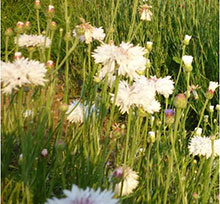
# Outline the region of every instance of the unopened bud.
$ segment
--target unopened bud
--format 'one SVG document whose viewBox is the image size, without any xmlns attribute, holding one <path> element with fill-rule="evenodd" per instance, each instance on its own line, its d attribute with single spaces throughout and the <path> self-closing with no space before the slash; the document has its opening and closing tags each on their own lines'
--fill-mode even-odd
<svg viewBox="0 0 220 204">
<path fill-rule="evenodd" d="M 218 104 L 217 103 L 216 107 L 215 107 L 218 112 L 220 109 L 220 105 Z"/>
<path fill-rule="evenodd" d="M 195 100 L 198 100 L 199 98 L 198 94 L 196 90 L 193 90 L 192 93 Z"/>
<path fill-rule="evenodd" d="M 191 36 L 187 35 L 185 35 L 183 43 L 185 44 L 183 45 L 188 45 L 191 38 Z"/>
<path fill-rule="evenodd" d="M 93 80 L 95 81 L 93 82 L 99 83 L 101 81 L 99 77 L 95 76 L 94 76 Z"/>
<path fill-rule="evenodd" d="M 20 21 L 18 23 L 17 21 L 16 28 L 17 29 L 15 29 L 18 34 L 20 34 L 24 32 L 24 23 Z"/>
<path fill-rule="evenodd" d="M 48 156 L 48 150 L 47 149 L 43 149 L 41 153 L 41 155 L 44 159 L 45 158 Z"/>
<path fill-rule="evenodd" d="M 180 94 L 177 95 L 174 100 L 174 104 L 176 108 L 178 108 L 182 109 L 186 108 L 187 104 L 187 99 L 185 95 L 180 93 Z"/>
<path fill-rule="evenodd" d="M 50 24 L 50 28 L 53 32 L 54 31 L 57 29 L 57 23 L 54 21 L 53 20 Z"/>
<path fill-rule="evenodd" d="M 208 90 L 205 95 L 207 99 L 212 99 L 214 95 L 214 91 L 212 90 Z"/>
<path fill-rule="evenodd" d="M 21 165 L 23 161 L 23 154 L 21 154 L 19 155 L 18 164 Z"/>
<path fill-rule="evenodd" d="M 71 33 L 69 32 L 67 32 L 64 37 L 65 42 L 66 41 L 70 41 L 72 38 Z"/>
<path fill-rule="evenodd" d="M 207 124 L 209 117 L 208 115 L 204 115 L 204 122 L 206 122 Z"/>
<path fill-rule="evenodd" d="M 195 131 L 195 136 L 201 136 L 202 134 L 202 128 L 195 128 L 194 133 Z"/>
<path fill-rule="evenodd" d="M 30 30 L 31 26 L 30 22 L 28 21 L 26 21 L 24 25 L 24 30 L 26 31 Z"/>
<path fill-rule="evenodd" d="M 171 109 L 167 109 L 165 110 L 166 122 L 168 124 L 173 124 L 174 123 L 174 119 L 175 111 Z"/>
<path fill-rule="evenodd" d="M 54 16 L 55 10 L 53 5 L 49 5 L 47 10 L 47 14 L 49 18 L 52 18 Z"/>
<path fill-rule="evenodd" d="M 147 59 L 146 63 L 146 67 L 148 70 L 151 66 L 151 63 L 149 59 Z"/>
<path fill-rule="evenodd" d="M 155 119 L 155 117 L 153 116 L 151 116 L 150 119 L 151 128 L 153 126 Z"/>
<path fill-rule="evenodd" d="M 54 66 L 54 62 L 52 60 L 48 60 L 46 63 L 46 67 L 49 69 L 53 68 Z"/>
<path fill-rule="evenodd" d="M 34 5 L 35 9 L 40 9 L 41 8 L 41 4 L 40 0 L 35 0 Z"/>
<path fill-rule="evenodd" d="M 154 131 L 150 131 L 149 133 L 148 131 L 149 141 L 150 143 L 154 143 L 155 141 L 155 132 Z"/>
<path fill-rule="evenodd" d="M 153 42 L 147 41 L 146 47 L 149 52 L 153 49 L 152 48 Z"/>
<path fill-rule="evenodd" d="M 22 53 L 20 52 L 15 52 L 14 57 L 15 60 L 23 58 L 22 57 Z"/>
<path fill-rule="evenodd" d="M 193 194 L 193 198 L 198 199 L 199 197 L 197 193 L 195 191 Z"/>
<path fill-rule="evenodd" d="M 210 137 L 211 141 L 214 141 L 215 139 L 215 135 L 213 135 Z"/>
<path fill-rule="evenodd" d="M 5 32 L 5 35 L 8 36 L 13 36 L 13 30 L 11 28 L 7 28 Z"/>
<path fill-rule="evenodd" d="M 61 104 L 59 108 L 60 111 L 65 112 L 68 110 L 68 105 L 66 104 Z"/>
<path fill-rule="evenodd" d="M 212 105 L 210 105 L 209 108 L 210 113 L 213 113 L 214 111 L 214 106 Z"/>
</svg>

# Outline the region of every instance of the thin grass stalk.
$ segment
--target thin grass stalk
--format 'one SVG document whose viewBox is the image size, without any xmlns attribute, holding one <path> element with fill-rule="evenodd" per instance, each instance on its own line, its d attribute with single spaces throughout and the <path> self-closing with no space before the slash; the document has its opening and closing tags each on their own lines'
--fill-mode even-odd
<svg viewBox="0 0 220 204">
<path fill-rule="evenodd" d="M 8 48 L 9 36 L 6 36 L 5 43 L 5 61 L 7 64 L 8 60 Z"/>
</svg>

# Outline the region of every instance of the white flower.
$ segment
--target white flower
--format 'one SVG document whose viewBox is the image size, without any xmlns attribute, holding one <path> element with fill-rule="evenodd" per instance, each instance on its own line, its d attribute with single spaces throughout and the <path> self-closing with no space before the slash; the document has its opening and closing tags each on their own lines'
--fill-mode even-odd
<svg viewBox="0 0 220 204">
<path fill-rule="evenodd" d="M 94 57 L 95 61 L 96 64 L 101 63 L 103 66 L 101 70 L 100 69 L 99 78 L 101 79 L 105 77 L 105 75 L 111 75 L 114 73 L 116 60 L 116 49 L 117 49 L 115 45 L 113 44 L 102 44 L 102 45 L 97 47 L 94 51 L 92 55 Z"/>
<path fill-rule="evenodd" d="M 117 199 L 113 199 L 113 194 L 111 191 L 107 191 L 107 190 L 102 191 L 99 189 L 95 191 L 96 190 L 91 189 L 88 187 L 84 190 L 79 188 L 75 185 L 73 185 L 71 191 L 67 190 L 65 190 L 63 191 L 66 196 L 66 198 L 62 198 L 60 199 L 53 197 L 55 198 L 50 199 L 45 203 L 48 204 L 114 204 L 118 203 L 118 200 Z"/>
<path fill-rule="evenodd" d="M 132 86 L 130 88 L 126 81 L 122 81 L 119 83 L 119 87 L 117 96 L 116 101 L 116 106 L 119 106 L 119 108 L 122 114 L 126 112 L 128 113 L 131 106 L 141 107 L 147 112 L 151 114 L 160 110 L 160 104 L 159 102 L 155 100 L 155 94 L 156 96 L 155 88 L 146 77 L 142 76 L 140 76 L 140 78 L 136 80 Z M 112 94 L 112 103 L 114 98 L 114 94 Z"/>
<path fill-rule="evenodd" d="M 29 109 L 28 109 L 23 113 L 23 117 L 28 118 L 26 117 L 33 116 L 33 111 Z"/>
<path fill-rule="evenodd" d="M 127 82 L 125 81 L 120 81 L 118 89 L 118 91 L 115 104 L 117 105 L 115 106 L 119 106 L 119 108 L 122 114 L 124 114 L 126 111 L 128 114 L 129 110 L 129 109 L 132 104 L 131 98 L 130 97 L 131 91 L 129 86 Z M 112 95 L 111 102 L 113 102 L 114 98 L 114 94 L 110 94 Z"/>
<path fill-rule="evenodd" d="M 68 116 L 67 115 L 67 120 L 73 123 L 82 123 L 83 121 L 83 104 L 80 103 L 79 100 L 74 100 L 69 106 L 69 107 L 66 113 Z"/>
<path fill-rule="evenodd" d="M 202 128 L 195 128 L 195 136 L 201 136 L 202 134 Z"/>
<path fill-rule="evenodd" d="M 50 47 L 51 43 L 51 39 L 42 35 L 30 35 L 24 34 L 19 36 L 18 45 L 20 47 L 44 47 L 44 44 L 46 48 Z M 14 41 L 16 45 L 17 43 L 17 39 L 15 37 Z M 45 41 L 46 39 L 46 43 Z"/>
<path fill-rule="evenodd" d="M 182 57 L 182 59 L 184 63 L 185 66 L 191 66 L 193 59 L 193 57 L 191 56 L 186 55 Z"/>
<path fill-rule="evenodd" d="M 208 90 L 212 91 L 213 93 L 218 86 L 219 86 L 217 82 L 210 81 L 209 84 Z"/>
<path fill-rule="evenodd" d="M 137 187 L 139 182 L 138 181 L 139 176 L 138 176 L 137 172 L 134 171 L 128 167 L 124 166 L 122 167 L 123 169 L 123 177 L 121 182 L 117 184 L 116 183 L 115 189 L 115 193 L 118 195 L 120 195 L 122 182 L 123 182 L 122 192 L 122 196 L 125 195 L 131 194 Z"/>
<path fill-rule="evenodd" d="M 151 6 L 147 6 L 149 5 L 145 4 L 141 6 L 139 10 L 141 18 L 141 20 L 151 21 L 151 20 L 153 13 L 148 9 L 153 7 Z"/>
<path fill-rule="evenodd" d="M 103 41 L 105 37 L 105 34 L 103 28 L 102 27 L 96 28 L 95 26 L 92 33 L 92 37 L 96 40 Z"/>
<path fill-rule="evenodd" d="M 157 79 L 156 84 L 155 82 L 155 87 L 157 92 L 162 95 L 166 98 L 168 98 L 170 94 L 171 95 L 172 94 L 174 89 L 174 85 L 173 85 L 174 83 L 171 79 L 170 81 L 171 76 L 166 76 L 168 77 L 162 78 Z"/>
<path fill-rule="evenodd" d="M 196 136 L 191 139 L 191 140 L 188 147 L 189 149 L 190 154 L 197 155 L 206 156 L 206 158 L 208 158 L 210 157 L 212 153 L 212 149 L 211 140 L 209 137 L 204 137 Z M 220 156 L 220 139 L 218 139 L 214 141 L 214 156 Z"/>
<path fill-rule="evenodd" d="M 76 29 L 73 30 L 73 36 L 76 36 L 76 30 L 79 30 L 80 33 L 84 33 L 81 35 L 80 36 L 80 40 L 83 41 L 85 40 L 86 44 L 90 44 L 94 38 L 94 40 L 96 40 L 103 41 L 105 37 L 105 35 L 104 31 L 102 27 L 96 28 L 98 27 L 93 27 L 93 26 L 89 24 L 91 23 L 86 23 L 84 19 L 81 18 L 81 20 L 82 24 L 76 26 Z"/>
<path fill-rule="evenodd" d="M 184 40 L 190 41 L 188 40 L 190 40 L 192 36 L 186 35 L 185 34 Z"/>
<path fill-rule="evenodd" d="M 116 59 L 118 66 L 119 64 L 118 73 L 119 75 L 128 76 L 132 79 L 136 79 L 140 77 L 139 76 L 137 73 L 137 72 L 141 72 L 145 70 L 146 63 L 146 59 L 144 56 L 146 53 L 145 49 L 143 47 L 137 46 L 133 46 L 133 44 L 129 43 L 122 42 L 116 51 Z"/>
<path fill-rule="evenodd" d="M 30 60 L 23 58 L 19 58 L 21 59 L 16 59 L 13 63 L 9 62 L 7 63 L 1 62 L 1 82 L 3 82 L 3 93 L 10 94 L 14 88 L 16 90 L 20 87 L 24 85 L 31 84 L 38 85 L 42 85 L 42 87 L 47 80 L 43 78 L 45 77 L 47 71 L 45 66 L 44 64 L 34 60 Z"/>
<path fill-rule="evenodd" d="M 212 112 L 214 112 L 214 106 L 212 105 L 209 106 L 209 111 Z"/>
</svg>

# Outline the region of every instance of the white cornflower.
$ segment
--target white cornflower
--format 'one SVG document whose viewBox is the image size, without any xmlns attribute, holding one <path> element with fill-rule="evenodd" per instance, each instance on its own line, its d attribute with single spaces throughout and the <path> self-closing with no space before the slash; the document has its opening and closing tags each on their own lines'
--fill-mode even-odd
<svg viewBox="0 0 220 204">
<path fill-rule="evenodd" d="M 206 156 L 206 158 L 209 158 L 212 154 L 212 148 L 211 139 L 208 137 L 194 136 L 191 140 L 188 147 L 189 149 L 190 154 L 197 155 Z M 220 156 L 220 139 L 218 139 L 214 141 L 214 156 Z"/>
<path fill-rule="evenodd" d="M 122 193 L 122 196 L 125 195 L 131 194 L 137 187 L 139 182 L 138 181 L 139 176 L 138 176 L 137 172 L 133 171 L 130 167 L 124 166 L 122 167 L 123 171 L 122 181 L 119 183 L 115 185 L 115 193 L 118 195 L 120 195 L 121 191 L 121 186 L 123 181 Z"/>
<path fill-rule="evenodd" d="M 92 36 L 95 40 L 103 41 L 105 37 L 105 35 L 104 31 L 102 27 L 96 28 L 98 27 L 94 27 L 93 31 Z"/>
<path fill-rule="evenodd" d="M 24 34 L 19 36 L 18 45 L 20 47 L 44 47 L 44 44 L 46 48 L 50 47 L 51 43 L 51 39 L 45 36 L 41 35 L 30 35 Z M 16 37 L 14 41 L 15 43 L 16 45 L 17 43 L 17 41 Z M 45 41 L 46 39 L 46 43 Z"/>
<path fill-rule="evenodd" d="M 122 81 L 119 83 L 119 87 L 117 96 L 116 101 L 116 106 L 119 106 L 119 108 L 122 114 L 126 112 L 128 113 L 131 106 L 141 107 L 142 108 L 147 112 L 151 114 L 160 110 L 160 103 L 155 100 L 155 94 L 156 96 L 155 88 L 148 80 L 145 76 L 140 76 L 140 78 L 136 80 L 132 86 L 130 88 L 126 81 Z M 112 103 L 114 98 L 114 94 L 112 94 Z"/>
<path fill-rule="evenodd" d="M 137 73 L 138 72 L 143 72 L 145 69 L 146 63 L 146 59 L 144 56 L 146 53 L 145 49 L 143 47 L 137 46 L 132 45 L 134 44 L 122 42 L 116 51 L 116 59 L 118 66 L 119 64 L 118 73 L 119 75 L 128 76 L 132 79 L 136 79 L 140 77 L 139 76 Z"/>
<path fill-rule="evenodd" d="M 111 76 L 114 73 L 116 60 L 116 51 L 117 47 L 112 43 L 110 44 L 102 44 L 102 45 L 97 47 L 94 51 L 92 55 L 94 57 L 95 61 L 96 65 L 97 64 L 101 63 L 103 66 L 101 70 L 100 69 L 99 78 L 101 79 L 105 77 L 105 75 Z"/>
<path fill-rule="evenodd" d="M 45 79 L 44 78 L 46 74 L 47 70 L 44 64 L 34 60 L 30 60 L 23 58 L 19 58 L 21 59 L 16 59 L 13 63 L 9 62 L 7 63 L 1 62 L 1 82 L 3 82 L 3 93 L 10 94 L 14 88 L 16 90 L 20 87 L 24 85 L 31 84 L 38 85 L 42 85 L 42 87 L 47 80 Z"/>
<path fill-rule="evenodd" d="M 217 82 L 210 81 L 209 84 L 208 90 L 214 92 L 217 87 L 219 86 Z"/>
<path fill-rule="evenodd" d="M 141 6 L 139 10 L 140 16 L 141 16 L 141 20 L 151 21 L 152 16 L 153 14 L 149 9 L 153 7 L 151 6 L 147 6 L 149 5 L 145 4 Z"/>
<path fill-rule="evenodd" d="M 33 111 L 29 109 L 28 109 L 23 113 L 23 117 L 26 118 L 30 116 L 33 116 Z"/>
<path fill-rule="evenodd" d="M 67 120 L 73 123 L 82 123 L 83 121 L 83 104 L 80 103 L 79 100 L 74 100 L 69 106 L 69 107 L 66 113 L 68 116 L 67 115 Z"/>
<path fill-rule="evenodd" d="M 73 185 L 71 191 L 69 190 L 65 190 L 63 191 L 66 197 L 67 198 L 63 198 L 59 199 L 54 197 L 55 198 L 50 199 L 45 203 L 48 204 L 117 204 L 118 202 L 118 200 L 117 199 L 113 199 L 113 193 L 110 191 L 106 191 L 108 190 L 101 191 L 100 189 L 96 190 L 96 191 L 88 187 L 85 190 L 81 189 L 75 185 Z"/>
<path fill-rule="evenodd" d="M 185 66 L 191 66 L 193 59 L 193 57 L 191 56 L 186 55 L 182 57 L 182 59 L 184 63 Z"/>
<path fill-rule="evenodd" d="M 195 130 L 193 131 L 195 131 L 194 135 L 197 136 L 201 136 L 202 134 L 202 128 L 195 128 Z"/>
<path fill-rule="evenodd" d="M 94 38 L 94 40 L 104 41 L 105 35 L 104 31 L 102 27 L 96 28 L 98 27 L 93 27 L 90 23 L 86 23 L 84 19 L 81 18 L 80 21 L 81 19 L 82 24 L 76 26 L 76 29 L 73 30 L 73 36 L 76 36 L 76 33 L 79 33 L 80 37 L 80 40 L 83 41 L 85 40 L 86 44 L 90 44 Z"/>
<path fill-rule="evenodd" d="M 157 79 L 156 84 L 155 82 L 155 87 L 157 92 L 162 95 L 166 98 L 168 98 L 170 94 L 171 95 L 172 94 L 174 89 L 174 84 L 173 86 L 174 82 L 170 79 L 171 77 L 172 76 L 168 76 L 164 78 L 161 78 Z"/>
<path fill-rule="evenodd" d="M 126 111 L 128 114 L 129 110 L 129 109 L 132 104 L 132 102 L 130 98 L 131 91 L 129 86 L 127 82 L 125 81 L 120 81 L 118 89 L 118 91 L 115 104 L 117 105 L 115 106 L 119 106 L 119 108 L 122 114 L 124 114 Z M 114 98 L 114 94 L 112 94 L 111 102 L 113 102 Z"/>
</svg>

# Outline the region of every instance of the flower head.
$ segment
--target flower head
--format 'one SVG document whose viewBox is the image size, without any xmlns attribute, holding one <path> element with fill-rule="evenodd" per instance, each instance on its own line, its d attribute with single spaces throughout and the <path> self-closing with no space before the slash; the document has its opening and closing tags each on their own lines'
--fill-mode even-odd
<svg viewBox="0 0 220 204">
<path fill-rule="evenodd" d="M 154 14 L 150 11 L 150 7 L 151 8 L 153 7 L 146 4 L 145 4 L 141 6 L 139 10 L 140 16 L 141 16 L 141 20 L 151 21 L 152 15 Z"/>
<path fill-rule="evenodd" d="M 183 43 L 186 45 L 188 45 L 190 40 L 192 36 L 186 35 L 185 35 Z"/>
<path fill-rule="evenodd" d="M 123 171 L 123 177 L 121 182 L 117 184 L 116 183 L 115 189 L 115 193 L 118 195 L 120 195 L 122 182 L 123 182 L 122 193 L 122 195 L 127 195 L 133 192 L 138 185 L 139 182 L 138 181 L 139 176 L 138 176 L 137 172 L 133 171 L 130 167 L 124 166 L 122 167 Z"/>
<path fill-rule="evenodd" d="M 66 113 L 68 116 L 67 115 L 67 120 L 74 123 L 82 123 L 83 121 L 83 104 L 80 103 L 79 100 L 74 100 L 69 106 L 69 107 Z"/>
<path fill-rule="evenodd" d="M 162 95 L 166 98 L 168 98 L 170 94 L 171 95 L 172 94 L 174 89 L 174 84 L 173 86 L 174 82 L 170 79 L 171 77 L 172 76 L 168 76 L 164 78 L 161 78 L 157 79 L 156 84 L 155 82 L 155 87 L 157 92 Z"/>
<path fill-rule="evenodd" d="M 67 198 L 63 198 L 59 199 L 54 197 L 55 198 L 50 199 L 45 203 L 48 204 L 114 204 L 118 203 L 118 200 L 117 199 L 113 199 L 113 194 L 111 191 L 107 191 L 107 190 L 102 191 L 99 189 L 96 191 L 88 187 L 84 190 L 79 188 L 75 185 L 73 185 L 71 191 L 67 190 L 65 190 L 63 191 L 66 197 Z"/>
<path fill-rule="evenodd" d="M 51 40 L 49 38 L 42 35 L 32 35 L 22 34 L 24 35 L 20 35 L 18 41 L 18 46 L 21 47 L 44 47 L 45 44 L 45 47 L 50 47 L 51 43 Z M 17 40 L 16 37 L 14 41 L 15 43 L 16 44 L 17 44 Z"/>
<path fill-rule="evenodd" d="M 206 156 L 206 158 L 209 158 L 212 154 L 212 148 L 211 139 L 208 137 L 194 136 L 191 140 L 188 147 L 189 149 L 190 154 L 197 155 Z M 214 156 L 220 156 L 220 139 L 216 139 L 218 140 L 214 140 Z"/>
<path fill-rule="evenodd" d="M 208 90 L 214 92 L 217 87 L 219 87 L 219 84 L 216 82 L 210 81 L 209 84 Z"/>
<path fill-rule="evenodd" d="M 85 41 L 87 45 L 91 43 L 93 39 L 96 40 L 103 41 L 105 37 L 105 35 L 104 31 L 102 27 L 96 28 L 98 27 L 94 27 L 89 23 L 85 22 L 85 21 L 82 17 L 81 20 L 82 24 L 76 26 L 76 29 L 73 30 L 73 35 L 79 34 L 81 41 Z"/>
<path fill-rule="evenodd" d="M 42 87 L 47 80 L 43 78 L 45 77 L 47 71 L 45 66 L 44 64 L 39 62 L 40 61 L 31 60 L 23 58 L 17 58 L 13 63 L 9 62 L 7 63 L 1 62 L 1 68 L 2 66 L 1 75 L 1 80 L 3 83 L 3 93 L 5 93 L 10 94 L 14 88 L 16 90 L 20 87 L 24 85 L 31 84 L 38 85 L 42 85 Z"/>
<path fill-rule="evenodd" d="M 202 134 L 202 128 L 195 128 L 195 132 L 194 135 L 197 136 L 201 136 Z"/>
<path fill-rule="evenodd" d="M 182 57 L 183 62 L 185 67 L 185 70 L 188 72 L 192 71 L 192 65 L 193 57 L 191 56 L 186 55 Z"/>
</svg>

